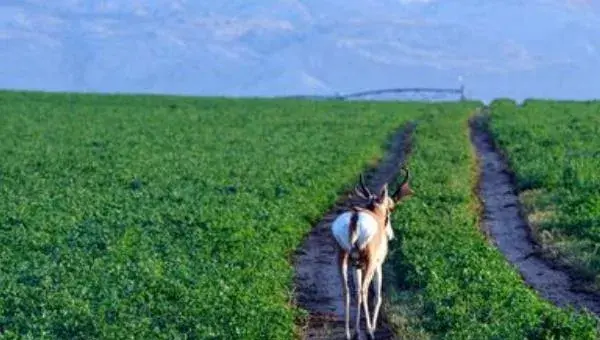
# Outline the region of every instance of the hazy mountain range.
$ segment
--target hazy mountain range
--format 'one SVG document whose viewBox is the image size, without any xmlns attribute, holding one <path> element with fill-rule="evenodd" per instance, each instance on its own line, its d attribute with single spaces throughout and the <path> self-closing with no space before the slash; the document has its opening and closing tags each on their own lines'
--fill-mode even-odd
<svg viewBox="0 0 600 340">
<path fill-rule="evenodd" d="M 541 0 L 518 1 L 432 0 L 383 0 L 379 1 L 329 0 L 226 0 L 200 1 L 166 0 L 143 1 L 139 0 L 0 0 L 0 88 L 35 89 L 59 91 L 141 92 L 205 95 L 256 95 L 333 94 L 380 88 L 414 86 L 459 87 L 458 77 L 462 77 L 468 96 L 486 100 L 496 97 L 512 97 L 519 100 L 527 97 L 582 98 L 600 97 L 600 5 L 591 1 Z"/>
</svg>

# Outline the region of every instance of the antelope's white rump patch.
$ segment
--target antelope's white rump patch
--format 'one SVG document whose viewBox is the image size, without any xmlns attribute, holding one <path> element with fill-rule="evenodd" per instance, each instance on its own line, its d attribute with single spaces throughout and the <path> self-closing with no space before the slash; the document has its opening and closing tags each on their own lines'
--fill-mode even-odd
<svg viewBox="0 0 600 340">
<path fill-rule="evenodd" d="M 357 229 L 357 236 L 356 243 L 359 249 L 363 249 L 375 234 L 378 230 L 378 224 L 375 218 L 367 212 L 358 212 Z M 349 252 L 353 248 L 349 238 L 350 222 L 353 212 L 344 212 L 337 217 L 332 223 L 331 228 L 333 235 L 339 245 L 345 250 Z"/>
</svg>

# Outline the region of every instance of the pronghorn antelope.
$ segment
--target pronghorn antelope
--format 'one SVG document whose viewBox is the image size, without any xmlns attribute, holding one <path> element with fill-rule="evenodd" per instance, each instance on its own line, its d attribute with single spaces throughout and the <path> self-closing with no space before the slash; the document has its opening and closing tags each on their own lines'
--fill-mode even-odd
<svg viewBox="0 0 600 340">
<path fill-rule="evenodd" d="M 382 300 L 381 296 L 382 282 L 382 265 L 388 253 L 388 241 L 395 237 L 390 222 L 390 216 L 396 205 L 404 198 L 413 193 L 408 183 L 409 177 L 409 171 L 403 166 L 405 176 L 396 190 L 389 197 L 387 182 L 378 194 L 374 194 L 366 187 L 362 174 L 360 176 L 360 183 L 355 188 L 355 192 L 359 197 L 368 200 L 366 208 L 354 207 L 338 216 L 332 223 L 331 230 L 339 248 L 339 270 L 341 275 L 345 305 L 345 328 L 346 338 L 350 340 L 350 330 L 349 326 L 350 318 L 350 298 L 348 284 L 348 264 L 350 259 L 351 265 L 356 269 L 355 274 L 357 294 L 357 302 L 355 336 L 358 337 L 360 326 L 361 302 L 364 309 L 367 329 L 370 338 L 374 340 L 374 333 L 376 328 L 378 315 Z M 368 297 L 368 290 L 373 278 L 375 278 L 375 306 L 372 321 L 369 316 Z"/>
</svg>

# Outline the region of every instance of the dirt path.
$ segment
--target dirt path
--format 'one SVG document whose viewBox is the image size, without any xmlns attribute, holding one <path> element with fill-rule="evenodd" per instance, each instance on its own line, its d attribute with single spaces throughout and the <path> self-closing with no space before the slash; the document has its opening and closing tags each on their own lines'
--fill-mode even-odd
<svg viewBox="0 0 600 340">
<path fill-rule="evenodd" d="M 300 307 L 310 312 L 307 328 L 303 331 L 305 339 L 344 339 L 344 306 L 340 279 L 337 266 L 337 253 L 334 239 L 330 233 L 330 225 L 337 215 L 354 204 L 362 202 L 355 197 L 349 197 L 340 200 L 314 227 L 296 253 L 295 265 L 296 301 Z M 365 181 L 369 188 L 379 190 L 385 182 L 391 182 L 398 174 L 399 168 L 409 144 L 408 140 L 415 125 L 409 124 L 397 132 L 392 138 L 386 154 L 376 167 L 365 173 Z M 382 307 L 376 333 L 376 339 L 391 339 L 395 338 L 391 330 L 386 323 L 386 316 Z M 354 307 L 356 303 L 354 299 L 355 288 L 353 284 L 354 278 L 350 273 L 351 307 L 351 331 L 354 332 Z M 364 317 L 361 337 L 365 337 L 364 330 Z"/>
<path fill-rule="evenodd" d="M 521 215 L 518 198 L 510 172 L 504 159 L 497 151 L 494 144 L 485 127 L 485 117 L 478 113 L 471 122 L 471 140 L 476 149 L 479 160 L 480 172 L 479 194 L 484 205 L 483 229 L 512 265 L 517 267 L 526 283 L 534 289 L 543 297 L 562 307 L 572 305 L 577 308 L 585 307 L 595 314 L 600 316 L 600 296 L 588 293 L 574 291 L 572 278 L 565 272 L 554 268 L 552 264 L 540 258 L 536 252 L 536 246 L 529 235 L 529 227 Z"/>
</svg>

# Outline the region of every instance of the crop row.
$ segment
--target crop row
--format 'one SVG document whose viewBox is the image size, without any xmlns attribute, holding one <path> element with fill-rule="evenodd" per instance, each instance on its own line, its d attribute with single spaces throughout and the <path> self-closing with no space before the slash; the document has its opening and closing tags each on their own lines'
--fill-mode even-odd
<svg viewBox="0 0 600 340">
<path fill-rule="evenodd" d="M 47 339 L 110 339 L 128 337 L 140 339 L 207 338 L 236 339 L 291 339 L 297 311 L 291 304 L 293 274 L 289 257 L 314 222 L 368 163 L 381 154 L 386 137 L 409 119 L 421 114 L 424 104 L 317 103 L 292 101 L 201 99 L 142 96 L 138 97 L 12 93 L 0 93 L 0 332 L 4 338 Z"/>
<path fill-rule="evenodd" d="M 509 101 L 495 101 L 491 108 L 492 132 L 500 148 L 504 150 L 516 177 L 521 200 L 524 205 L 530 223 L 538 241 L 544 246 L 546 256 L 565 264 L 586 279 L 591 289 L 600 290 L 600 170 L 600 106 L 599 102 L 560 102 L 529 100 L 520 107 Z"/>
<path fill-rule="evenodd" d="M 403 287 L 402 291 L 391 289 L 392 303 L 406 303 L 411 308 L 389 308 L 393 311 L 403 311 L 405 315 L 391 315 L 392 320 L 404 320 L 404 330 L 421 336 L 448 339 L 596 339 L 596 321 L 591 317 L 560 309 L 541 299 L 530 289 L 524 285 L 516 270 L 510 266 L 497 249 L 488 243 L 479 229 L 479 204 L 473 190 L 477 180 L 476 156 L 470 142 L 467 120 L 474 106 L 454 107 L 438 106 L 421 119 L 415 131 L 413 150 L 408 162 L 413 174 L 412 187 L 416 193 L 394 213 L 393 220 L 400 243 L 395 245 L 388 267 L 397 280 L 387 288 Z"/>
</svg>

